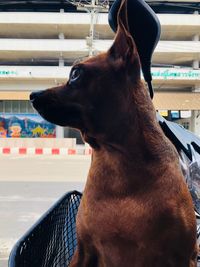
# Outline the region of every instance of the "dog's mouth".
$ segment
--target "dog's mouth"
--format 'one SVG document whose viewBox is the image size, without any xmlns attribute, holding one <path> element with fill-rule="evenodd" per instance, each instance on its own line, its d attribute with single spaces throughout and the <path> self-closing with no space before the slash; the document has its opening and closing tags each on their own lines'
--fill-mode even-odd
<svg viewBox="0 0 200 267">
<path fill-rule="evenodd" d="M 45 119 L 46 119 L 46 114 L 45 110 L 47 110 L 46 104 L 42 103 L 41 98 L 40 100 L 39 92 L 37 93 L 33 92 L 35 93 L 31 93 L 30 97 L 30 101 L 32 105 L 33 108 Z M 42 96 L 42 92 L 41 90 L 41 94 Z"/>
<path fill-rule="evenodd" d="M 82 122 L 83 106 L 79 104 L 70 102 L 66 103 L 61 103 L 52 98 L 48 97 L 44 90 L 39 92 L 33 93 L 30 96 L 30 100 L 33 107 L 44 119 L 51 123 L 61 126 L 65 126 L 74 127 L 80 129 L 83 127 Z"/>
</svg>

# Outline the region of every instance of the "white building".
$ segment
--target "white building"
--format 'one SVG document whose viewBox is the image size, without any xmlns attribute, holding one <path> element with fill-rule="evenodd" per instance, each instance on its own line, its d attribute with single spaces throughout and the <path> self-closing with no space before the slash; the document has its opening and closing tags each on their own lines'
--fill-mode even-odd
<svg viewBox="0 0 200 267">
<path fill-rule="evenodd" d="M 0 1 L 5 3 L 0 6 L 0 113 L 34 113 L 28 99 L 31 91 L 45 89 L 67 81 L 72 62 L 89 55 L 88 37 L 90 28 L 90 13 L 77 11 L 75 7 L 65 4 L 61 1 L 54 5 L 42 4 L 29 4 L 17 5 L 17 1 Z M 162 28 L 161 40 L 155 50 L 152 67 L 153 83 L 155 90 L 154 102 L 157 109 L 165 113 L 169 109 L 172 119 L 176 119 L 185 126 L 200 136 L 200 71 L 199 67 L 200 55 L 200 16 L 198 12 L 200 8 L 199 1 L 182 0 L 181 4 L 176 0 L 170 2 L 160 1 L 148 2 L 157 12 Z M 92 50 L 96 53 L 107 50 L 112 44 L 114 35 L 108 25 L 108 13 L 99 13 L 96 18 L 95 33 L 95 39 Z M 57 127 L 57 136 L 63 136 L 63 131 Z M 189 112 L 179 112 L 180 110 Z"/>
</svg>

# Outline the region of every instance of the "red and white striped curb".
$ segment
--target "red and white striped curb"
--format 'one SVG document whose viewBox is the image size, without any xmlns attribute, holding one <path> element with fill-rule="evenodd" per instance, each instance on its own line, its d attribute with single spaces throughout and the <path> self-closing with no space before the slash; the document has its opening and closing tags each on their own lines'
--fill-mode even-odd
<svg viewBox="0 0 200 267">
<path fill-rule="evenodd" d="M 13 148 L 9 147 L 0 147 L 0 155 L 8 155 L 12 154 L 19 155 L 91 155 L 92 153 L 92 149 L 90 148 L 77 149 L 71 148 L 28 148 L 22 147 L 18 148 L 14 147 Z"/>
</svg>

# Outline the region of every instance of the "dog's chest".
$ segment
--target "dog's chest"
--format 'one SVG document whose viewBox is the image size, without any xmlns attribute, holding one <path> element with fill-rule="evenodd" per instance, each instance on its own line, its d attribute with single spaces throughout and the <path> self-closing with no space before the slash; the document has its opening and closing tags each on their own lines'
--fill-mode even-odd
<svg viewBox="0 0 200 267">
<path fill-rule="evenodd" d="M 83 198 L 79 212 L 78 219 L 80 222 L 80 231 L 84 234 L 96 236 L 96 238 L 103 240 L 110 239 L 108 240 L 114 239 L 117 237 L 128 240 L 136 240 L 142 239 L 145 232 L 145 228 L 147 228 L 146 221 L 148 218 L 148 213 L 145 207 L 139 204 L 135 201 L 131 199 L 110 199 L 95 201 L 97 200 L 92 201 L 91 199 Z M 137 230 L 143 228 L 142 232 Z M 144 217 L 146 219 L 144 222 Z"/>
</svg>

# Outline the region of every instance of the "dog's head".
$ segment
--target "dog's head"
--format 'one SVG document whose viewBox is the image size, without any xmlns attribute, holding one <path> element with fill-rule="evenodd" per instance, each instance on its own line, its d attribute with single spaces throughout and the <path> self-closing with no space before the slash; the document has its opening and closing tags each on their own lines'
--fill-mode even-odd
<svg viewBox="0 0 200 267">
<path fill-rule="evenodd" d="M 133 108 L 133 91 L 139 87 L 140 79 L 140 68 L 139 59 L 136 47 L 128 29 L 126 0 L 121 5 L 118 15 L 118 30 L 113 44 L 109 51 L 90 58 L 80 63 L 76 64 L 72 67 L 69 79 L 66 84 L 53 88 L 38 92 L 32 93 L 30 97 L 34 108 L 47 120 L 55 124 L 63 126 L 67 126 L 80 129 L 87 142 L 93 139 L 110 138 L 116 133 L 117 129 L 122 128 L 125 124 L 129 123 L 129 117 Z"/>
</svg>

